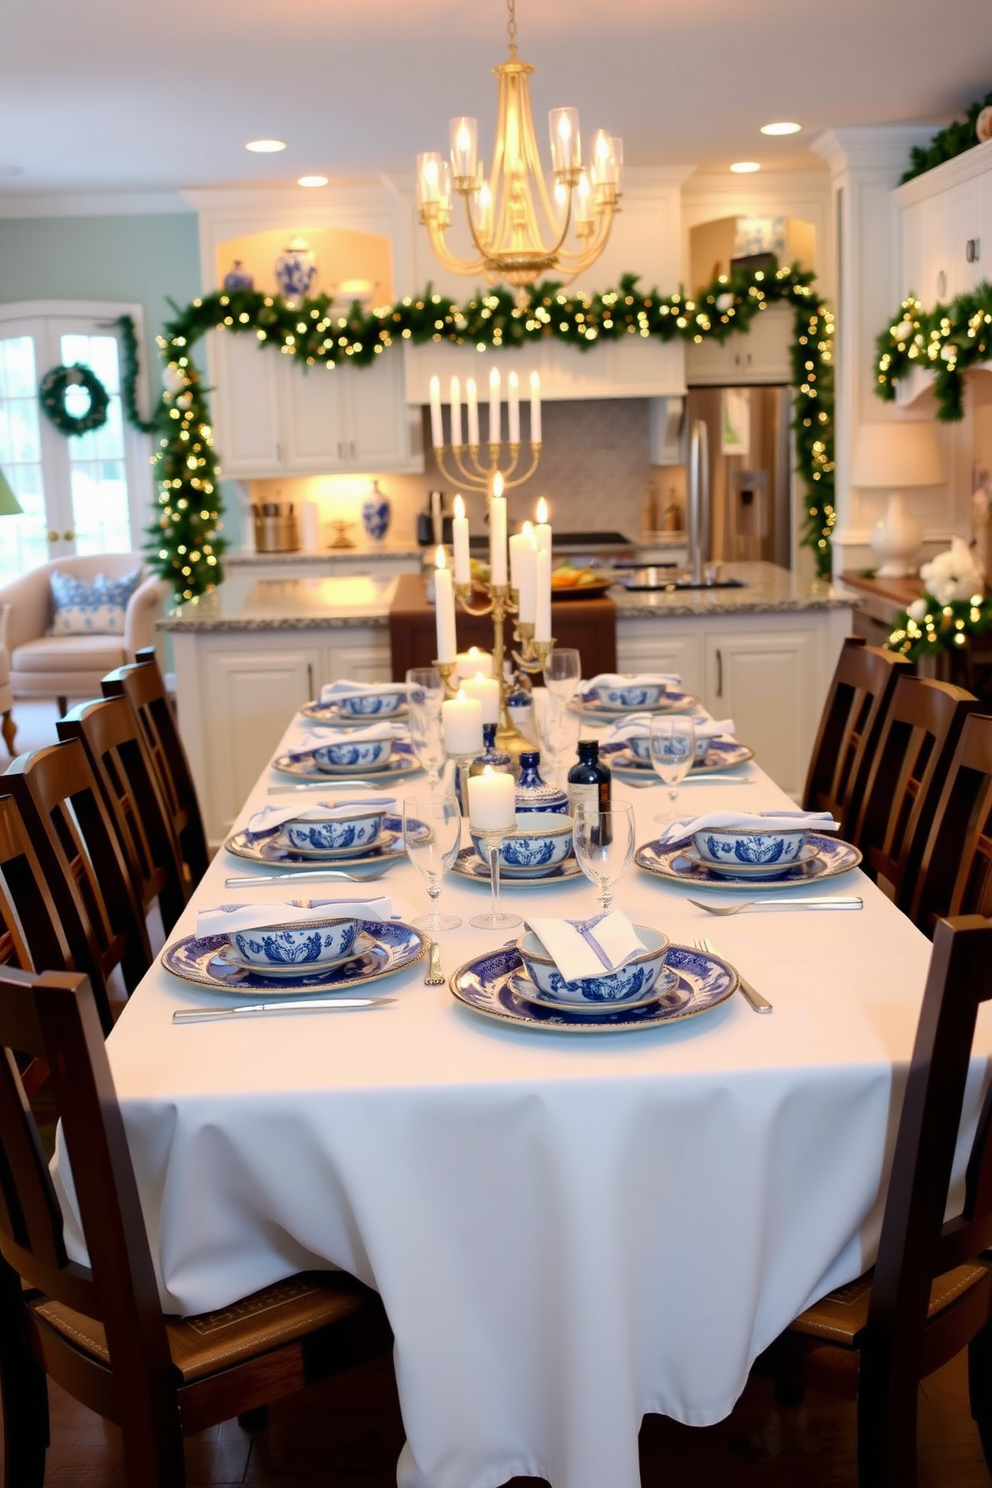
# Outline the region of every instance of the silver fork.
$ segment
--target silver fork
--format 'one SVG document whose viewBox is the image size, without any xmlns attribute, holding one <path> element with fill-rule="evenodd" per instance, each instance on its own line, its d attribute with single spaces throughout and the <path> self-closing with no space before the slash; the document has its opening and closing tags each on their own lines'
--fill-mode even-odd
<svg viewBox="0 0 992 1488">
<path fill-rule="evenodd" d="M 754 1012 L 759 1013 L 769 1013 L 773 1011 L 773 1007 L 771 1003 L 740 975 L 738 970 L 739 988 Z M 703 938 L 696 941 L 697 948 L 709 954 L 719 956 L 720 953 L 712 941 Z"/>
<path fill-rule="evenodd" d="M 430 960 L 428 970 L 424 978 L 424 984 L 430 986 L 439 986 L 445 984 L 446 978 L 441 967 L 440 950 L 437 942 L 432 940 L 430 948 Z"/>
<path fill-rule="evenodd" d="M 838 895 L 797 898 L 793 896 L 776 896 L 770 895 L 758 901 L 750 900 L 738 901 L 730 905 L 699 901 L 687 897 L 687 902 L 711 914 L 719 916 L 730 916 L 749 908 L 798 908 L 844 910 L 860 910 L 863 906 L 863 899 L 858 896 L 842 896 Z"/>
<path fill-rule="evenodd" d="M 242 875 L 226 877 L 225 886 L 232 887 L 307 880 L 311 881 L 346 880 L 358 883 L 373 881 L 385 875 L 393 865 L 391 862 L 362 873 L 353 873 L 343 869 L 316 869 L 308 870 L 292 869 L 265 875 Z"/>
</svg>

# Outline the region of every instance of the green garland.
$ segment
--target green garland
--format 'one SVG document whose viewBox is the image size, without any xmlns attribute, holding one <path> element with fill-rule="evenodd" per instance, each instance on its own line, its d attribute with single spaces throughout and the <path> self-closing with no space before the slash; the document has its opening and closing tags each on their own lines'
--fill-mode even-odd
<svg viewBox="0 0 992 1488">
<path fill-rule="evenodd" d="M 77 362 L 70 366 L 59 365 L 49 370 L 43 377 L 39 386 L 39 398 L 42 409 L 54 426 L 66 437 L 79 437 L 106 424 L 110 397 L 103 383 L 87 365 Z M 85 414 L 74 416 L 67 411 L 65 401 L 67 390 L 73 386 L 84 386 L 89 396 L 89 405 Z"/>
<path fill-rule="evenodd" d="M 917 603 L 921 612 L 918 620 L 906 610 L 900 611 L 895 618 L 893 630 L 885 644 L 887 648 L 898 652 L 914 662 L 922 656 L 934 656 L 965 647 L 970 637 L 983 635 L 992 630 L 992 600 L 976 595 L 969 599 L 955 600 L 943 605 L 927 591 Z"/>
<path fill-rule="evenodd" d="M 907 377 L 914 367 L 921 366 L 934 373 L 933 391 L 937 402 L 937 419 L 943 422 L 957 422 L 963 417 L 964 371 L 992 358 L 992 285 L 984 280 L 977 288 L 959 295 L 949 305 L 939 303 L 928 312 L 913 295 L 904 300 L 894 321 L 877 337 L 876 394 L 884 401 L 895 401 L 897 383 Z"/>
<path fill-rule="evenodd" d="M 981 100 L 972 103 L 968 109 L 964 121 L 956 120 L 935 134 L 927 147 L 912 147 L 910 154 L 911 165 L 900 179 L 902 184 L 963 153 L 980 143 L 976 135 L 976 125 L 978 117 L 984 107 L 992 104 L 992 91 Z"/>
<path fill-rule="evenodd" d="M 295 304 L 254 290 L 211 293 L 179 311 L 158 339 L 169 384 L 152 422 L 161 439 L 155 457 L 160 488 L 158 519 L 149 530 L 151 560 L 163 576 L 174 580 L 179 601 L 204 592 L 221 578 L 221 508 L 217 493 L 218 468 L 205 396 L 190 351 L 209 329 L 252 335 L 304 366 L 367 366 L 394 344 L 451 342 L 484 350 L 527 346 L 550 336 L 583 352 L 604 341 L 621 341 L 625 336 L 699 342 L 742 333 L 772 303 L 794 306 L 794 415 L 798 468 L 809 493 L 802 542 L 813 550 L 819 575 L 828 577 L 834 509 L 832 314 L 815 292 L 813 275 L 794 266 L 721 276 L 693 299 L 681 294 L 640 293 L 635 276 L 624 276 L 616 289 L 594 295 L 566 294 L 552 281 L 534 287 L 524 308 L 507 291 L 497 288 L 462 305 L 431 291 L 365 312 L 357 302 L 343 315 L 325 294 Z M 132 379 L 127 411 L 135 411 Z"/>
</svg>

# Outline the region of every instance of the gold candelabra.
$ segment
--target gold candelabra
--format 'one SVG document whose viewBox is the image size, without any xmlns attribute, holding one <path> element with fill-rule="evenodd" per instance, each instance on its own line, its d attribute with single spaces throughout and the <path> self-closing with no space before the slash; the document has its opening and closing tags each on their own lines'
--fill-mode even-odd
<svg viewBox="0 0 992 1488">
<path fill-rule="evenodd" d="M 517 441 L 506 443 L 510 461 L 504 469 L 500 465 L 500 454 L 503 447 L 503 442 L 490 442 L 485 447 L 480 444 L 458 445 L 434 445 L 436 463 L 446 479 L 454 485 L 487 493 L 487 500 L 491 500 L 493 495 L 525 483 L 536 471 L 540 459 L 542 442 L 530 442 L 530 462 L 525 472 L 518 473 L 523 443 Z M 484 447 L 488 452 L 488 461 L 484 462 L 481 453 Z M 449 462 L 453 457 L 455 468 L 453 472 Z"/>
</svg>

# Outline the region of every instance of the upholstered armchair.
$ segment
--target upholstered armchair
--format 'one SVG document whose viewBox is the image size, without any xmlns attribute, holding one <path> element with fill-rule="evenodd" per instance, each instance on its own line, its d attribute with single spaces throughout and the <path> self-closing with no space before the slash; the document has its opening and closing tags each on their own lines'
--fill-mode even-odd
<svg viewBox="0 0 992 1488">
<path fill-rule="evenodd" d="M 142 554 L 128 553 L 62 558 L 46 563 L 0 588 L 0 715 L 10 712 L 10 698 L 57 698 L 60 711 L 65 712 L 68 698 L 81 699 L 100 695 L 100 679 L 109 671 L 133 660 L 136 650 L 156 643 L 155 620 L 164 608 L 172 589 L 169 583 L 155 576 L 145 577 L 127 602 L 123 634 L 48 635 L 55 615 L 50 575 L 56 569 L 91 584 L 99 573 L 114 581 L 144 564 Z M 4 654 L 9 664 L 9 692 L 4 705 Z M 3 727 L 7 747 L 12 750 L 13 730 L 7 718 Z M 7 607 L 5 648 L 2 610 Z"/>
</svg>

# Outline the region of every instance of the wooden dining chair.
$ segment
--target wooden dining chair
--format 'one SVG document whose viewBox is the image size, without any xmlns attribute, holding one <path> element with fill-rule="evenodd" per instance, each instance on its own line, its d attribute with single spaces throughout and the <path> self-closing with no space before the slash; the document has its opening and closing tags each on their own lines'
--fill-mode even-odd
<svg viewBox="0 0 992 1488">
<path fill-rule="evenodd" d="M 857 1357 L 858 1482 L 861 1488 L 916 1488 L 918 1383 L 968 1346 L 970 1403 L 990 1472 L 992 1463 L 992 1258 L 986 1253 L 992 1241 L 992 1090 L 987 1094 L 972 1145 L 962 1212 L 945 1223 L 945 1213 L 979 1006 L 992 998 L 992 924 L 983 918 L 969 916 L 939 922 L 899 1121 L 876 1263 L 873 1271 L 825 1296 L 803 1312 L 766 1356 L 792 1402 L 838 1349 Z M 837 1389 L 837 1372 L 827 1370 L 827 1388 Z"/>
<path fill-rule="evenodd" d="M 186 882 L 176 840 L 168 824 L 165 804 L 135 715 L 125 696 L 82 703 L 56 722 L 60 739 L 80 739 L 112 815 L 146 919 L 152 906 L 157 902 L 164 932 L 169 933 L 187 902 Z"/>
<path fill-rule="evenodd" d="M 907 910 L 916 925 L 930 937 L 939 918 L 958 914 L 992 915 L 992 717 L 972 712 L 966 720 L 944 781 Z"/>
<path fill-rule="evenodd" d="M 892 652 L 865 646 L 860 638 L 850 637 L 845 640 L 823 712 L 810 763 L 803 801 L 806 810 L 830 811 L 840 824 L 840 834 L 850 839 L 865 792 L 869 770 L 898 677 L 911 671 L 909 662 Z"/>
<path fill-rule="evenodd" d="M 170 699 L 153 648 L 138 652 L 136 663 L 116 669 L 102 679 L 104 697 L 126 696 L 139 722 L 167 809 L 172 832 L 177 841 L 190 888 L 199 882 L 208 867 L 209 857 L 199 804 L 187 757 L 178 730 Z"/>
<path fill-rule="evenodd" d="M 17 802 L 50 887 L 52 898 L 64 927 L 76 970 L 92 973 L 98 985 L 108 988 L 118 967 L 127 993 L 131 992 L 151 965 L 152 956 L 142 910 L 117 834 L 80 740 L 70 740 L 19 756 L 0 780 Z"/>
<path fill-rule="evenodd" d="M 976 697 L 963 689 L 944 682 L 899 675 L 870 764 L 865 793 L 851 836 L 863 853 L 865 870 L 901 909 L 907 910 L 916 885 L 918 871 L 946 775 L 968 714 L 979 707 Z"/>
<path fill-rule="evenodd" d="M 185 1318 L 163 1315 L 127 1139 L 87 978 L 58 972 L 33 975 L 0 967 L 0 1341 L 0 1377 L 5 1435 L 6 1483 L 13 1488 L 42 1488 L 49 1431 L 46 1374 L 80 1402 L 121 1427 L 126 1482 L 134 1488 L 183 1488 L 183 1436 L 261 1407 L 384 1351 L 392 1339 L 376 1294 L 341 1272 L 299 1274 L 211 1313 Z M 47 1059 L 89 1262 L 69 1260 L 59 1203 L 13 1056 Z"/>
</svg>

